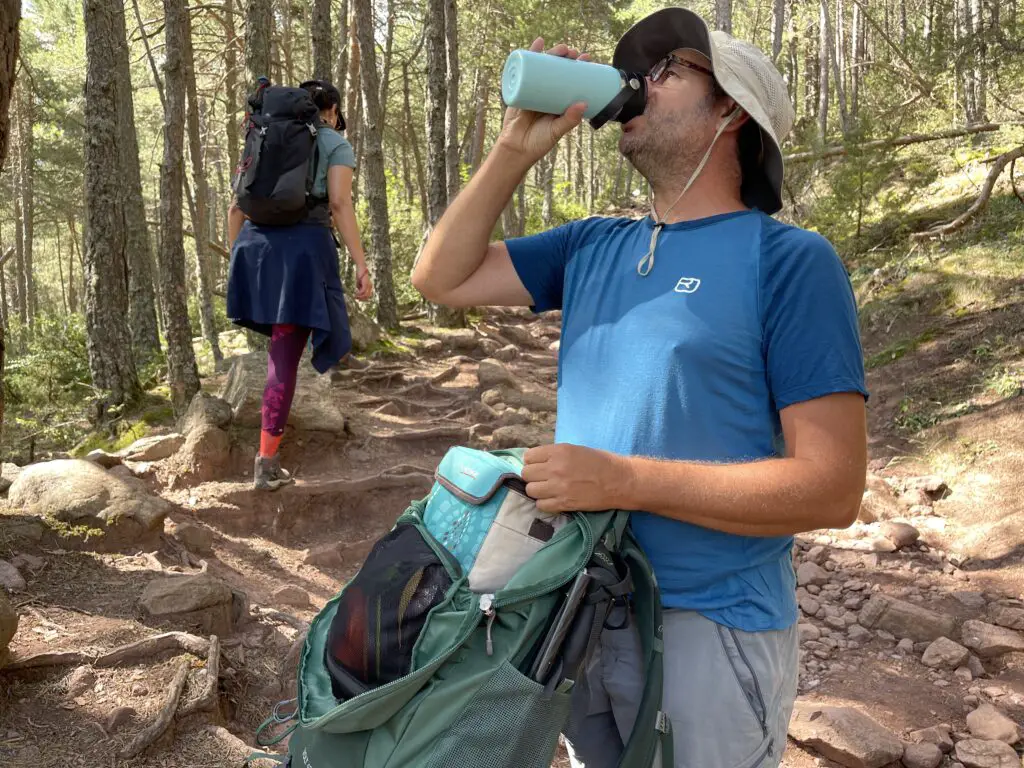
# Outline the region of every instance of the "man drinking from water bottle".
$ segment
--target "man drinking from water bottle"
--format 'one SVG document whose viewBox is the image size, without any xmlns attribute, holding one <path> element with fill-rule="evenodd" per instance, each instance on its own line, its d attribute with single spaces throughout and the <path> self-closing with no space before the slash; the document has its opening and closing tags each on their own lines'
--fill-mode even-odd
<svg viewBox="0 0 1024 768">
<path fill-rule="evenodd" d="M 785 86 L 773 64 L 755 46 L 713 31 L 691 11 L 668 7 L 641 20 L 619 40 L 612 63 L 622 71 L 647 73 L 648 100 L 644 112 L 624 125 L 618 148 L 651 184 L 653 208 L 644 220 L 594 217 L 531 236 L 488 243 L 494 224 L 528 170 L 583 118 L 584 104 L 556 116 L 509 109 L 502 133 L 480 170 L 444 214 L 428 240 L 413 273 L 413 284 L 431 301 L 451 306 L 512 305 L 563 311 L 555 443 L 527 451 L 523 476 L 542 511 L 635 509 L 630 522 L 657 575 L 664 605 L 665 710 L 672 724 L 676 768 L 761 768 L 780 765 L 797 686 L 797 610 L 791 552 L 794 533 L 851 525 L 857 514 L 866 474 L 865 381 L 855 302 L 846 271 L 828 240 L 771 218 L 781 207 L 783 163 L 780 145 L 794 121 Z M 574 766 L 613 767 L 632 727 L 642 690 L 640 651 L 634 631 L 607 631 L 575 697 L 567 736 Z M 577 58 L 578 53 L 560 44 L 547 53 Z"/>
</svg>

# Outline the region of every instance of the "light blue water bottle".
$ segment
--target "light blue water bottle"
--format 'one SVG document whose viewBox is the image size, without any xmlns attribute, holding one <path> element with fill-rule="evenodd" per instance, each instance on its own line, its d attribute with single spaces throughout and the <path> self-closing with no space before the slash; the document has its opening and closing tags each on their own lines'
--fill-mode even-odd
<svg viewBox="0 0 1024 768">
<path fill-rule="evenodd" d="M 511 107 L 550 114 L 561 114 L 574 103 L 584 102 L 588 105 L 584 115 L 596 130 L 609 120 L 624 123 L 643 112 L 647 100 L 646 80 L 641 73 L 628 73 L 611 66 L 521 49 L 513 51 L 508 57 L 503 70 L 501 84 L 503 101 Z"/>
</svg>

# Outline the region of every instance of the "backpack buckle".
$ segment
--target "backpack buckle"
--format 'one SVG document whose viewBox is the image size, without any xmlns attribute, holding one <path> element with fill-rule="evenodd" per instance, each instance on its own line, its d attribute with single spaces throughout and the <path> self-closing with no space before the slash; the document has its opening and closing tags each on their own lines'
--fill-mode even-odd
<svg viewBox="0 0 1024 768">
<path fill-rule="evenodd" d="M 670 733 L 671 729 L 669 719 L 667 715 L 664 711 L 658 711 L 655 723 L 655 729 L 661 733 L 666 734 Z"/>
<path fill-rule="evenodd" d="M 310 132 L 313 137 L 316 137 L 318 133 L 318 129 L 311 123 L 307 123 L 306 125 Z"/>
</svg>

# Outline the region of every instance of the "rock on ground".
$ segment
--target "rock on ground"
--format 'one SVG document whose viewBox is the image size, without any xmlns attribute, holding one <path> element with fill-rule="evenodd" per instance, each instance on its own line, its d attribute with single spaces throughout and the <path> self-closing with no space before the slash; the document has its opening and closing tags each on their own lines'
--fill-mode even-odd
<svg viewBox="0 0 1024 768">
<path fill-rule="evenodd" d="M 910 738 L 912 742 L 934 744 L 944 753 L 952 752 L 954 744 L 951 734 L 951 728 L 946 725 L 938 725 L 912 732 Z"/>
<path fill-rule="evenodd" d="M 286 605 L 303 609 L 311 607 L 311 602 L 309 594 L 304 590 L 297 586 L 293 585 L 286 585 L 277 589 L 273 594 L 274 601 Z"/>
<path fill-rule="evenodd" d="M 0 586 L 10 592 L 19 592 L 24 591 L 27 587 L 27 583 L 17 568 L 12 564 L 4 560 L 0 560 Z"/>
<path fill-rule="evenodd" d="M 229 635 L 234 625 L 233 592 L 226 583 L 207 573 L 156 578 L 147 585 L 140 599 L 140 605 L 147 615 L 167 622 L 177 627 L 201 627 L 205 634 Z"/>
<path fill-rule="evenodd" d="M 26 466 L 8 492 L 10 504 L 28 514 L 71 526 L 101 531 L 113 543 L 136 543 L 162 531 L 164 520 L 171 507 L 167 501 L 151 494 L 138 483 L 119 478 L 91 462 L 83 460 L 58 460 Z M 97 543 L 90 538 L 90 547 Z"/>
<path fill-rule="evenodd" d="M 938 669 L 955 669 L 963 664 L 970 654 L 969 649 L 945 637 L 940 637 L 931 643 L 922 656 L 922 663 L 928 667 Z"/>
<path fill-rule="evenodd" d="M 185 437 L 178 433 L 141 438 L 117 453 L 126 461 L 147 462 L 158 461 L 168 458 L 178 451 L 184 443 Z"/>
<path fill-rule="evenodd" d="M 1024 651 L 1024 635 L 1009 629 L 979 621 L 969 620 L 964 623 L 961 632 L 963 644 L 982 658 L 992 658 L 1011 652 L 1019 652 Z"/>
<path fill-rule="evenodd" d="M 973 739 L 967 739 L 957 743 L 955 749 L 956 758 L 967 768 L 1021 768 L 1021 761 L 1013 748 L 1001 741 Z"/>
<path fill-rule="evenodd" d="M 187 437 L 193 431 L 204 426 L 210 426 L 225 429 L 229 426 L 232 416 L 231 406 L 227 401 L 200 390 L 193 398 L 186 412 L 182 417 L 178 425 L 179 432 Z"/>
<path fill-rule="evenodd" d="M 977 739 L 992 741 L 1000 741 L 1010 745 L 1016 744 L 1021 738 L 1017 724 L 989 703 L 983 703 L 976 709 L 967 715 L 966 722 L 972 736 Z"/>
<path fill-rule="evenodd" d="M 939 747 L 930 743 L 914 743 L 905 745 L 902 763 L 905 768 L 937 768 L 943 760 L 943 754 Z"/>
<path fill-rule="evenodd" d="M 872 523 L 900 516 L 903 512 L 903 508 L 894 492 L 882 478 L 870 472 L 867 478 L 858 518 L 861 522 Z"/>
<path fill-rule="evenodd" d="M 190 432 L 180 455 L 180 466 L 184 471 L 192 473 L 201 481 L 205 482 L 224 478 L 230 473 L 231 443 L 230 436 L 222 429 L 212 425 L 202 425 Z"/>
<path fill-rule="evenodd" d="M 1024 609 L 1007 606 L 996 606 L 991 613 L 991 623 L 1006 628 L 1014 630 L 1024 631 Z"/>
<path fill-rule="evenodd" d="M 863 712 L 849 707 L 824 706 L 797 700 L 789 726 L 789 735 L 797 742 L 815 750 L 829 759 L 849 768 L 881 768 L 901 758 L 904 751 L 903 745 L 898 738 Z"/>
<path fill-rule="evenodd" d="M 900 638 L 909 638 L 916 642 L 927 642 L 954 635 L 956 624 L 954 617 L 932 611 L 911 603 L 876 593 L 864 606 L 860 612 L 859 623 L 867 628 L 885 630 Z"/>
</svg>

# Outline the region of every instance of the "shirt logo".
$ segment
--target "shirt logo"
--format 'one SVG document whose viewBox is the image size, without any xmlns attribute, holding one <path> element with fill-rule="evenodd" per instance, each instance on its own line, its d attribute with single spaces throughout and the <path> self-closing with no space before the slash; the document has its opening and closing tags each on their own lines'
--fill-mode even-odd
<svg viewBox="0 0 1024 768">
<path fill-rule="evenodd" d="M 691 294 L 696 292 L 701 284 L 701 280 L 699 278 L 687 277 L 681 277 L 674 288 L 675 293 Z"/>
</svg>

